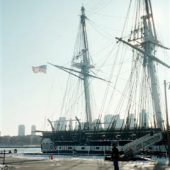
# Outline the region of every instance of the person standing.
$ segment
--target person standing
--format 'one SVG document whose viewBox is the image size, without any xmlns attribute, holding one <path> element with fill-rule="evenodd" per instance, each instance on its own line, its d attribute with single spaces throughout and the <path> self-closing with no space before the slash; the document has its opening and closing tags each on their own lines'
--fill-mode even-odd
<svg viewBox="0 0 170 170">
<path fill-rule="evenodd" d="M 113 144 L 112 147 L 112 155 L 111 155 L 114 167 L 114 170 L 119 170 L 119 162 L 118 164 L 119 156 L 119 151 L 115 144 Z"/>
</svg>

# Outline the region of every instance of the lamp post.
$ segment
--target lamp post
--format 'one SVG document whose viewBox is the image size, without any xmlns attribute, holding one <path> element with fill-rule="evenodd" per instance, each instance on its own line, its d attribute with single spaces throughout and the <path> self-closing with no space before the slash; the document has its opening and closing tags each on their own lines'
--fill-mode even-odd
<svg viewBox="0 0 170 170">
<path fill-rule="evenodd" d="M 164 85 L 165 99 L 165 104 L 166 118 L 166 122 L 167 134 L 167 138 L 168 152 L 168 157 L 169 161 L 168 165 L 170 166 L 170 136 L 169 132 L 170 132 L 169 126 L 168 109 L 167 100 L 167 96 L 166 85 L 169 84 L 170 86 L 170 82 L 166 82 L 166 80 L 164 80 Z"/>
</svg>

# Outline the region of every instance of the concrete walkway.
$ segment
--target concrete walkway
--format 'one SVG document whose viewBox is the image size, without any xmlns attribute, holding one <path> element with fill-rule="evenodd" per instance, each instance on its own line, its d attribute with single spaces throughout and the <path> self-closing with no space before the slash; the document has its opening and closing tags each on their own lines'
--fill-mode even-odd
<svg viewBox="0 0 170 170">
<path fill-rule="evenodd" d="M 114 170 L 114 168 L 112 164 L 112 162 L 108 162 L 103 160 L 84 160 L 78 159 L 58 160 L 35 160 L 7 158 L 6 162 L 9 168 L 7 169 L 16 170 L 14 169 L 19 170 Z M 121 162 L 119 163 L 120 167 L 120 170 L 170 170 L 167 166 L 159 164 L 157 164 L 154 162 Z"/>
</svg>

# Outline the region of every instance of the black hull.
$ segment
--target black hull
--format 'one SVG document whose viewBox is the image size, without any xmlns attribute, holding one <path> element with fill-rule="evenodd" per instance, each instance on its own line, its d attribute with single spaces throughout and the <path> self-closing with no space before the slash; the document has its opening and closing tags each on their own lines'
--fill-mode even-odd
<svg viewBox="0 0 170 170">
<path fill-rule="evenodd" d="M 50 139 L 51 143 L 55 146 L 50 146 L 49 148 L 45 149 L 44 148 L 44 144 L 41 145 L 42 151 L 44 153 L 50 153 L 62 155 L 99 155 L 97 156 L 105 155 L 109 155 L 111 151 L 111 146 L 113 143 L 117 143 L 120 147 L 130 142 L 147 134 L 152 133 L 156 133 L 160 132 L 160 129 L 153 129 L 149 128 L 147 129 L 138 129 L 116 130 L 97 130 L 93 131 L 91 130 L 67 131 L 43 132 L 42 141 L 45 139 Z M 151 147 L 149 148 L 149 152 L 153 150 L 153 154 L 157 152 L 161 153 L 159 152 L 165 153 L 166 149 L 165 145 L 167 144 L 166 132 L 162 132 L 163 136 L 163 140 L 155 144 L 156 149 L 155 150 Z M 164 150 L 160 149 L 164 146 Z"/>
</svg>

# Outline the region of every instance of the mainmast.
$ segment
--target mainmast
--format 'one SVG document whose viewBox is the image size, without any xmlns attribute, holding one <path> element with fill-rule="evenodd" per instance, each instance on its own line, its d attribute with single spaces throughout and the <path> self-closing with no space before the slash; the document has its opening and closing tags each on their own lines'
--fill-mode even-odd
<svg viewBox="0 0 170 170">
<path fill-rule="evenodd" d="M 121 38 L 115 38 L 117 39 L 125 44 L 129 46 L 139 54 L 141 55 L 143 62 L 143 69 L 146 74 L 149 77 L 145 77 L 147 78 L 150 85 L 151 97 L 152 99 L 153 111 L 155 114 L 155 124 L 157 128 L 163 128 L 163 124 L 162 113 L 161 109 L 160 98 L 158 82 L 156 70 L 155 63 L 156 62 L 168 68 L 170 68 L 170 66 L 159 59 L 159 58 L 155 57 L 156 46 L 161 47 L 165 49 L 169 49 L 160 44 L 160 43 L 157 39 L 156 31 L 153 16 L 151 2 L 150 0 L 140 0 L 142 1 L 137 1 L 138 3 L 138 7 L 136 11 L 138 13 L 142 13 L 142 17 L 139 18 L 139 14 L 136 14 L 136 21 L 137 21 L 134 28 L 135 29 L 131 31 L 130 39 L 129 37 L 128 41 L 124 40 Z M 143 2 L 144 6 L 143 10 L 141 10 L 141 2 Z"/>
<path fill-rule="evenodd" d="M 155 64 L 153 60 L 149 57 L 147 56 L 150 55 L 155 55 L 155 47 L 158 42 L 157 39 L 154 23 L 153 17 L 151 4 L 150 0 L 145 0 L 145 5 L 146 13 L 147 14 L 142 17 L 143 21 L 144 29 L 144 34 L 143 45 L 144 53 L 143 66 L 147 68 L 149 77 L 150 77 L 151 89 L 151 94 L 153 102 L 154 109 L 156 118 L 156 124 L 157 128 L 163 128 L 163 122 L 161 109 L 160 102 L 160 95 L 158 91 L 158 82 L 156 73 Z M 147 55 L 145 54 L 149 54 Z"/>
<path fill-rule="evenodd" d="M 86 124 L 88 128 L 89 128 L 92 122 L 91 107 L 90 89 L 89 88 L 89 79 L 90 75 L 89 74 L 89 70 L 93 67 L 90 63 L 90 61 L 87 37 L 86 28 L 86 22 L 85 22 L 87 18 L 85 14 L 85 8 L 83 7 L 81 8 L 80 25 L 80 33 L 79 38 L 82 39 L 78 41 L 80 41 L 80 46 L 81 46 L 79 50 L 77 55 L 73 57 L 73 66 L 79 69 L 80 69 L 81 75 L 83 82 L 84 88 L 85 104 L 86 118 L 87 124 Z"/>
</svg>

